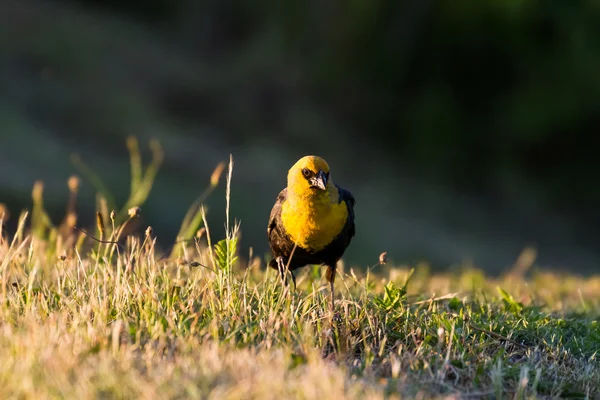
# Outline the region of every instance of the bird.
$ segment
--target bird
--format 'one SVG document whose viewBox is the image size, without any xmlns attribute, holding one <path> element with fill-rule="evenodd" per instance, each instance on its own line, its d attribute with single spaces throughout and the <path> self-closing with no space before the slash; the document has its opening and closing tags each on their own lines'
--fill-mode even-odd
<svg viewBox="0 0 600 400">
<path fill-rule="evenodd" d="M 355 216 L 354 211 L 355 199 L 351 192 L 335 184 L 331 177 L 330 167 L 323 158 L 311 154 L 300 159 L 288 170 L 287 185 L 278 195 L 270 215 L 267 231 L 269 243 L 273 257 L 269 263 L 269 267 L 278 270 L 283 281 L 287 284 L 286 273 L 290 271 L 295 289 L 296 281 L 293 271 L 303 266 L 319 264 L 327 266 L 326 277 L 330 287 L 330 307 L 333 311 L 334 301 L 334 285 L 337 262 L 343 255 L 355 234 Z"/>
</svg>

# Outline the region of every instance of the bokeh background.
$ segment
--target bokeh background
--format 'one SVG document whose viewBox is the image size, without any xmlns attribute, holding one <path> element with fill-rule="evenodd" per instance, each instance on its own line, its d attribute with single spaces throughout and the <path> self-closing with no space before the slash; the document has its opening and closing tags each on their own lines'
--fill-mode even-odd
<svg viewBox="0 0 600 400">
<path fill-rule="evenodd" d="M 5 0 L 0 4 L 0 199 L 14 214 L 30 206 L 33 181 L 45 181 L 45 202 L 54 219 L 62 218 L 68 195 L 66 180 L 77 171 L 70 157 L 76 153 L 104 179 L 121 205 L 128 195 L 129 169 L 126 136 L 137 135 L 147 156 L 147 141 L 156 137 L 164 147 L 165 161 L 143 213 L 144 222 L 151 225 L 165 247 L 173 241 L 187 208 L 207 185 L 214 167 L 232 154 L 235 160 L 231 214 L 242 222 L 242 249 L 252 246 L 257 253 L 267 252 L 265 229 L 271 205 L 285 182 L 286 170 L 304 154 L 320 154 L 330 162 L 333 179 L 356 194 L 358 236 L 346 255 L 346 262 L 360 266 L 373 264 L 384 249 L 397 264 L 427 260 L 436 270 L 470 262 L 493 273 L 509 267 L 527 245 L 538 249 L 537 266 L 590 273 L 598 269 L 600 254 L 600 195 L 598 154 L 600 113 L 600 2 L 588 0 L 557 2 L 525 1 L 464 1 L 398 0 L 306 1 L 87 0 L 73 1 Z M 207 201 L 213 236 L 222 235 L 225 216 L 224 184 Z M 94 189 L 85 181 L 81 187 L 80 216 L 93 225 Z"/>
</svg>

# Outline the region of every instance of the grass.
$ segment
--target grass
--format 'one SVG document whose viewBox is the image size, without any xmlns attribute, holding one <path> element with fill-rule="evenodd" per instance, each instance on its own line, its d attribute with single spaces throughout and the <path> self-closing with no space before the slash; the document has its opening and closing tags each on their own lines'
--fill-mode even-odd
<svg viewBox="0 0 600 400">
<path fill-rule="evenodd" d="M 600 347 L 600 277 L 589 278 L 532 270 L 519 265 L 502 277 L 492 278 L 471 267 L 442 274 L 430 274 L 424 266 L 413 269 L 378 264 L 364 274 L 342 267 L 337 280 L 335 314 L 329 312 L 327 285 L 320 267 L 307 267 L 298 277 L 298 291 L 282 285 L 276 271 L 266 270 L 260 257 L 249 254 L 243 262 L 237 244 L 240 224 L 226 220 L 227 234 L 223 240 L 212 239 L 207 225 L 194 238 L 177 241 L 177 251 L 159 252 L 152 228 L 139 235 L 125 233 L 140 210 L 135 210 L 121 223 L 99 208 L 97 240 L 77 230 L 63 228 L 65 224 L 75 225 L 76 217 L 67 218 L 61 227 L 53 227 L 41 205 L 40 187 L 34 195 L 34 218 L 27 224 L 27 214 L 21 214 L 18 231 L 11 235 L 0 231 L 0 387 L 5 398 L 292 398 L 511 398 L 600 397 L 600 373 L 597 351 Z M 201 224 L 205 210 L 195 203 L 181 232 L 191 232 L 190 223 Z M 146 192 L 141 166 L 136 167 L 135 183 Z M 227 183 L 231 184 L 232 166 L 230 162 Z M 218 179 L 214 174 L 209 185 L 216 186 Z"/>
</svg>

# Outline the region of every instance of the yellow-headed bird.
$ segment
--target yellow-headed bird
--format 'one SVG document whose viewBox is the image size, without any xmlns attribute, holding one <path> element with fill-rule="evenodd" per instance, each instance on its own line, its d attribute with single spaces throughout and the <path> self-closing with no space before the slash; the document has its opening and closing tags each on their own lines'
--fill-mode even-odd
<svg viewBox="0 0 600 400">
<path fill-rule="evenodd" d="M 322 264 L 327 266 L 327 277 L 331 290 L 331 307 L 333 308 L 335 274 L 337 261 L 341 258 L 355 233 L 354 212 L 355 199 L 350 192 L 336 185 L 331 179 L 329 166 L 325 160 L 316 156 L 305 156 L 295 163 L 288 172 L 286 188 L 281 191 L 271 212 L 267 232 L 273 256 L 269 266 L 279 271 L 284 279 L 286 271 L 290 270 L 295 287 L 295 277 L 292 271 L 303 266 L 311 264 Z"/>
</svg>

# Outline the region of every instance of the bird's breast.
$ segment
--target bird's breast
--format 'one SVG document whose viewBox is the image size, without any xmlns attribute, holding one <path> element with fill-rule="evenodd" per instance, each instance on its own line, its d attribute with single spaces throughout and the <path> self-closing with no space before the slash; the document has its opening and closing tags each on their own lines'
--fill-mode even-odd
<svg viewBox="0 0 600 400">
<path fill-rule="evenodd" d="M 286 232 L 294 243 L 308 251 L 313 253 L 322 250 L 334 240 L 343 230 L 348 217 L 348 212 L 346 204 L 342 202 L 297 201 L 293 202 L 288 200 L 282 204 L 282 210 L 281 219 Z"/>
</svg>

